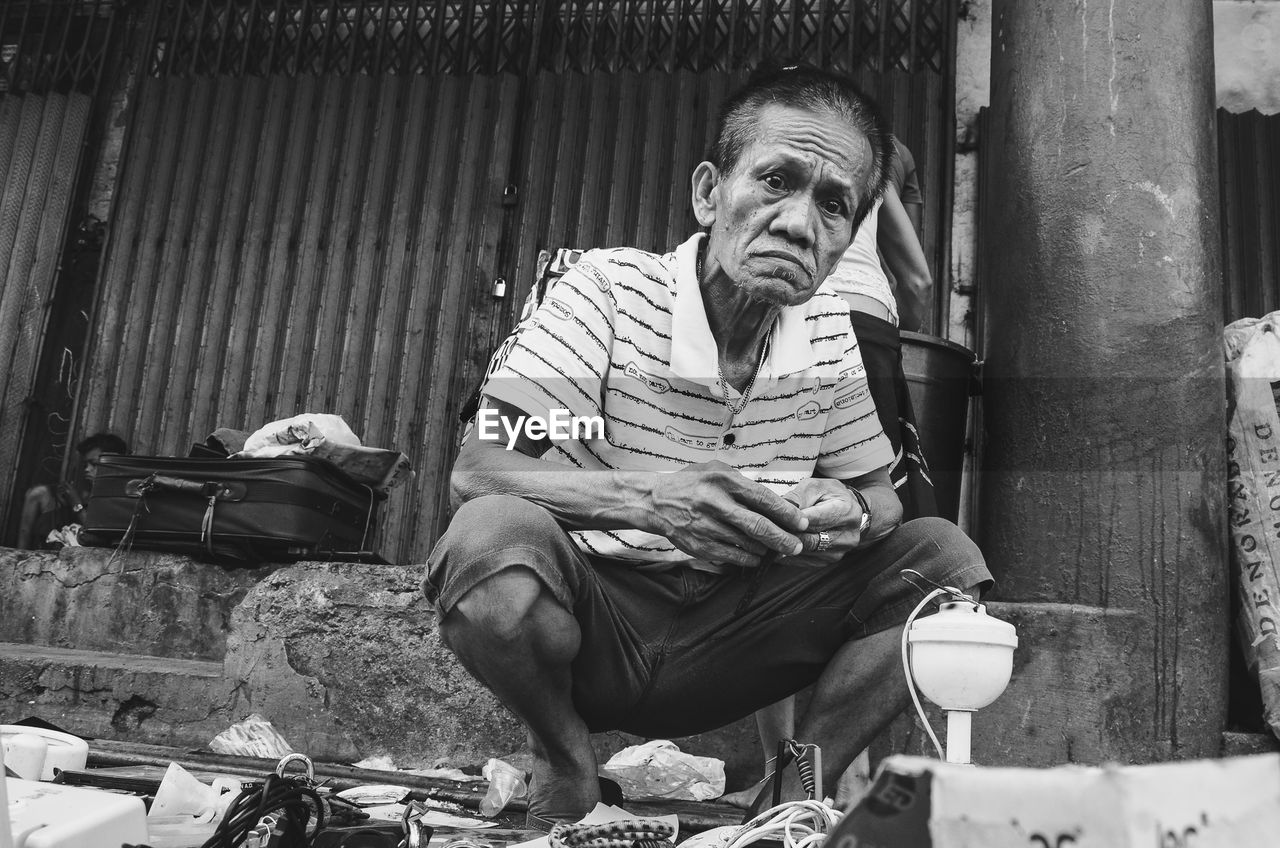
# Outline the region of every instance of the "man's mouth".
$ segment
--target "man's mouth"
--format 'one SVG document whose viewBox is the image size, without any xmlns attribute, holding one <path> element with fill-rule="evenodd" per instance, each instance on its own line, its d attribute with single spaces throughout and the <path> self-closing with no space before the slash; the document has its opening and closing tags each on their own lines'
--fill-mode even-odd
<svg viewBox="0 0 1280 848">
<path fill-rule="evenodd" d="M 760 258 L 782 263 L 800 271 L 807 277 L 812 277 L 813 273 L 803 260 L 792 254 L 780 251 L 768 251 L 757 254 Z M 798 276 L 797 271 L 787 267 L 786 271 L 779 268 L 778 276 L 789 281 L 794 280 Z"/>
</svg>

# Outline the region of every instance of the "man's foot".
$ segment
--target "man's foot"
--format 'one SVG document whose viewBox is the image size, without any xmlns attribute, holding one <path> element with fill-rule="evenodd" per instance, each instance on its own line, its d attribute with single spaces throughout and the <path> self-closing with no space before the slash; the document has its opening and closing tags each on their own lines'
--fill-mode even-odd
<svg viewBox="0 0 1280 848">
<path fill-rule="evenodd" d="M 723 803 L 742 809 L 748 809 L 757 797 L 759 790 L 759 786 L 753 786 L 746 789 L 724 794 L 718 800 Z"/>
<path fill-rule="evenodd" d="M 747 812 L 744 821 L 750 820 L 762 812 L 774 806 L 774 779 L 767 779 L 757 786 L 735 794 L 746 795 L 746 803 L 741 805 Z M 807 796 L 797 771 L 793 766 L 784 769 L 781 776 L 782 784 L 779 803 L 784 803 L 789 801 L 804 800 Z M 723 800 L 729 799 L 726 795 Z"/>
<path fill-rule="evenodd" d="M 558 816 L 540 813 L 531 808 L 526 814 L 526 829 L 544 832 L 550 832 L 555 825 L 563 822 L 568 823 L 576 823 L 584 816 Z M 601 776 L 597 781 L 600 793 L 599 803 L 620 808 L 624 802 L 624 798 L 620 785 L 611 779 Z"/>
<path fill-rule="evenodd" d="M 562 763 L 554 764 L 534 754 L 530 791 L 529 813 L 531 817 L 553 822 L 577 822 L 594 808 L 601 797 L 601 788 L 596 773 L 593 755 L 589 766 L 577 763 Z"/>
</svg>

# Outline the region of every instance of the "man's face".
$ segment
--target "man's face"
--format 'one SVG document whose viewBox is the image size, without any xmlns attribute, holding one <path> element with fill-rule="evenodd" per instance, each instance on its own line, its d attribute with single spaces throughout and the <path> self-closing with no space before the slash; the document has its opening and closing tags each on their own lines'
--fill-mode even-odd
<svg viewBox="0 0 1280 848">
<path fill-rule="evenodd" d="M 872 149 L 866 137 L 832 114 L 770 103 L 759 114 L 755 139 L 743 152 L 732 172 L 719 175 L 704 207 L 694 206 L 700 223 L 709 227 L 707 269 L 719 268 L 751 298 L 779 305 L 795 305 L 809 300 L 853 239 L 853 212 L 867 191 L 872 167 Z"/>
</svg>

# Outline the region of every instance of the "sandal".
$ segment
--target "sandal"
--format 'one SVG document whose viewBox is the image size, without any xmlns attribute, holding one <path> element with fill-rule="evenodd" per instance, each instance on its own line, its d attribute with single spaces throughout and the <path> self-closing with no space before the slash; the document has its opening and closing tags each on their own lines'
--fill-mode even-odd
<svg viewBox="0 0 1280 848">
<path fill-rule="evenodd" d="M 527 830 L 549 833 L 555 825 L 563 823 L 576 823 L 577 819 L 573 820 L 555 817 L 546 817 L 538 815 L 530 809 L 526 813 L 526 821 L 525 825 Z M 620 785 L 614 780 L 602 776 L 598 778 L 601 803 L 612 806 L 619 806 L 623 803 L 624 799 Z"/>
</svg>

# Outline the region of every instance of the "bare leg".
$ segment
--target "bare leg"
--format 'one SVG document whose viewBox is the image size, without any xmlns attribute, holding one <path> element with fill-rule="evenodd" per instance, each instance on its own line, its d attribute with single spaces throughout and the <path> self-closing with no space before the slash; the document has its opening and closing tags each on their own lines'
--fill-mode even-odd
<svg viewBox="0 0 1280 848">
<path fill-rule="evenodd" d="M 764 760 L 764 773 L 766 777 L 773 772 L 778 743 L 783 739 L 793 738 L 795 723 L 795 697 L 792 696 L 756 711 L 755 716 L 762 747 Z M 760 790 L 755 785 L 745 789 L 722 796 L 721 801 L 740 808 L 749 808 Z"/>
<path fill-rule="evenodd" d="M 867 748 L 876 735 L 908 706 L 910 697 L 901 663 L 900 645 L 904 624 L 843 645 L 828 664 L 815 687 L 813 697 L 796 735 L 798 741 L 820 745 L 822 752 L 823 786 L 833 788 L 859 752 Z M 784 800 L 801 799 L 804 795 L 796 769 L 788 769 L 784 774 L 782 796 Z M 976 599 L 979 591 L 970 587 L 966 592 Z"/>
<path fill-rule="evenodd" d="M 773 760 L 776 756 L 778 743 L 784 739 L 792 738 L 795 730 L 795 697 L 791 696 L 756 712 L 755 716 L 763 750 L 765 773 L 769 773 L 774 766 Z"/>
<path fill-rule="evenodd" d="M 571 664 L 578 652 L 582 635 L 574 617 L 553 598 L 531 570 L 511 567 L 487 579 L 463 596 L 441 623 L 441 637 L 471 674 L 487 686 L 526 725 L 533 762 L 530 812 L 545 818 L 578 819 L 591 810 L 599 799 L 596 762 L 587 727 L 573 706 L 571 691 Z"/>
</svg>

